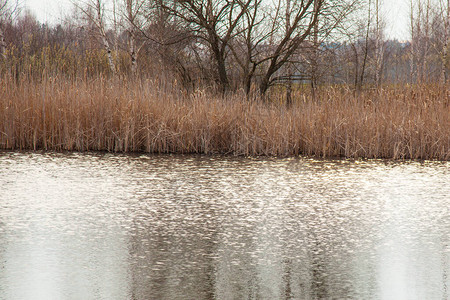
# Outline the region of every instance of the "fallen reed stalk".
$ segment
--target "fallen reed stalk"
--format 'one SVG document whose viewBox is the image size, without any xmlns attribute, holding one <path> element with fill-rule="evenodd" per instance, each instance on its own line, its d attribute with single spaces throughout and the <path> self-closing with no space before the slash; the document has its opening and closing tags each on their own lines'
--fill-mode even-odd
<svg viewBox="0 0 450 300">
<path fill-rule="evenodd" d="M 239 93 L 222 98 L 200 91 L 187 95 L 174 85 L 163 90 L 158 83 L 143 80 L 131 82 L 98 78 L 93 80 L 71 81 L 48 77 L 39 82 L 17 81 L 5 75 L 0 83 L 0 149 L 57 150 L 166 153 L 213 153 L 255 156 L 259 155 L 286 156 L 299 155 L 324 157 L 418 159 L 450 160 L 450 98 L 449 91 L 442 87 L 424 86 L 388 88 L 377 91 L 367 91 L 356 97 L 352 92 L 341 88 L 324 88 L 314 102 L 306 93 L 296 92 L 294 105 L 288 109 L 278 104 L 264 104 L 258 101 L 248 101 Z"/>
</svg>

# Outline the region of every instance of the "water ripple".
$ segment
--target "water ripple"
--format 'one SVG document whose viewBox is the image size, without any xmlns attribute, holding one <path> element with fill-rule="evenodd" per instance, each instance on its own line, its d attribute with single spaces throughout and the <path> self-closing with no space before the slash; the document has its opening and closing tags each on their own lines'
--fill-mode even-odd
<svg viewBox="0 0 450 300">
<path fill-rule="evenodd" d="M 450 208 L 449 162 L 411 162 L 292 159 L 266 159 L 192 156 L 165 156 L 94 154 L 22 153 L 2 152 L 0 159 L 0 298 L 11 299 L 264 299 L 447 299 L 450 282 Z"/>
</svg>

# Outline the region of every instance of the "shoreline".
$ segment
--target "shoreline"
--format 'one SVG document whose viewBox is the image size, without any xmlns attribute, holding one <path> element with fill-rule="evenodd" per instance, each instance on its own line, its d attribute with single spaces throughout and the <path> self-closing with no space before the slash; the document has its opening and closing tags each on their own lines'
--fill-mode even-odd
<svg viewBox="0 0 450 300">
<path fill-rule="evenodd" d="M 262 155 L 258 156 L 250 156 L 214 153 L 207 154 L 197 153 L 160 153 L 138 152 L 110 152 L 99 150 L 80 151 L 74 150 L 46 150 L 38 149 L 34 150 L 30 149 L 6 149 L 0 148 L 0 157 L 5 154 L 14 154 L 63 155 L 77 155 L 100 156 L 122 156 L 135 158 L 144 156 L 149 157 L 172 157 L 179 158 L 188 157 L 190 158 L 195 157 L 201 159 L 222 159 L 226 160 L 241 159 L 268 161 L 271 160 L 306 160 L 333 162 L 375 162 L 407 164 L 410 163 L 418 163 L 422 164 L 431 163 L 441 163 L 445 164 L 450 163 L 450 159 L 446 160 L 428 159 L 403 159 L 381 158 L 368 158 L 360 157 L 356 158 L 336 157 L 324 157 L 304 156 L 300 155 L 296 156 L 266 156 Z"/>
</svg>

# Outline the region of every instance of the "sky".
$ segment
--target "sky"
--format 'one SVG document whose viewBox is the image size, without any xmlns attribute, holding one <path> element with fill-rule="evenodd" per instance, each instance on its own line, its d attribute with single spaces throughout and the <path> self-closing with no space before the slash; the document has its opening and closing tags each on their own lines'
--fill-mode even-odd
<svg viewBox="0 0 450 300">
<path fill-rule="evenodd" d="M 383 14 L 385 17 L 387 25 L 386 30 L 386 34 L 388 38 L 402 40 L 407 40 L 409 37 L 408 26 L 409 0 L 382 0 L 383 6 Z M 70 11 L 72 5 L 71 0 L 25 0 L 24 3 L 26 7 L 32 11 L 40 22 L 56 23 L 63 16 Z M 364 2 L 368 0 L 360 0 Z"/>
</svg>

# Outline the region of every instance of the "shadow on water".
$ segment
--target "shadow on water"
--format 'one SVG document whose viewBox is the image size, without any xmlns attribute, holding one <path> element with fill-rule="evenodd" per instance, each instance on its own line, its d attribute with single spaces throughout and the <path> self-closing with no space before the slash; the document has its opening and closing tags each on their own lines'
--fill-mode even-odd
<svg viewBox="0 0 450 300">
<path fill-rule="evenodd" d="M 9 152 L 0 155 L 0 298 L 11 299 L 329 299 L 445 299 L 449 297 L 450 236 L 449 164 L 445 162 L 400 163 L 377 161 L 318 161 L 310 159 L 255 159 L 188 156 L 133 156 L 102 154 L 42 154 Z"/>
</svg>

